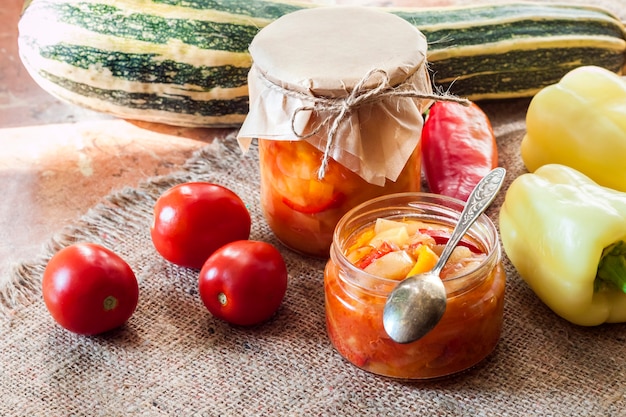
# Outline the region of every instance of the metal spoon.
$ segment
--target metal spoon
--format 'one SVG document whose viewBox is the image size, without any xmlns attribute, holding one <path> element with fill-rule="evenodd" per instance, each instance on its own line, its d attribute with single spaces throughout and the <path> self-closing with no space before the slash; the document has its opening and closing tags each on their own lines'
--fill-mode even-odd
<svg viewBox="0 0 626 417">
<path fill-rule="evenodd" d="M 397 343 L 409 343 L 421 338 L 434 328 L 441 318 L 446 310 L 447 296 L 445 288 L 439 274 L 456 246 L 472 225 L 491 203 L 502 185 L 506 172 L 504 168 L 498 167 L 489 172 L 476 186 L 470 195 L 459 218 L 459 220 L 437 262 L 430 272 L 419 274 L 406 278 L 395 287 L 388 297 L 383 312 L 383 325 L 388 335 Z"/>
</svg>

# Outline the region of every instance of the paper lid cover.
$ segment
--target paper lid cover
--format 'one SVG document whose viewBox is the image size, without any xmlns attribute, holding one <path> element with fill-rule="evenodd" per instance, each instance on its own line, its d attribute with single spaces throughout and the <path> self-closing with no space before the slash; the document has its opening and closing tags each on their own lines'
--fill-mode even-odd
<svg viewBox="0 0 626 417">
<path fill-rule="evenodd" d="M 302 10 L 285 15 L 262 29 L 252 41 L 249 49 L 255 65 L 271 81 L 285 88 L 315 95 L 330 97 L 342 96 L 362 79 L 366 73 L 375 67 L 386 72 L 393 86 L 402 82 L 424 64 L 426 57 L 427 45 L 425 36 L 413 25 L 398 16 L 369 7 L 347 6 L 334 6 Z M 372 87 L 374 81 L 365 87 Z"/>
<path fill-rule="evenodd" d="M 363 6 L 330 6 L 306 9 L 288 14 L 271 23 L 260 31 L 250 45 L 253 64 L 248 77 L 250 109 L 237 137 L 244 150 L 254 138 L 281 140 L 305 140 L 325 154 L 320 174 L 330 157 L 373 184 L 383 185 L 387 179 L 395 181 L 419 142 L 423 123 L 422 114 L 432 98 L 432 88 L 426 66 L 426 40 L 423 34 L 406 20 L 390 13 Z M 396 87 L 406 95 L 396 95 Z M 309 137 L 306 132 L 316 132 Z"/>
</svg>

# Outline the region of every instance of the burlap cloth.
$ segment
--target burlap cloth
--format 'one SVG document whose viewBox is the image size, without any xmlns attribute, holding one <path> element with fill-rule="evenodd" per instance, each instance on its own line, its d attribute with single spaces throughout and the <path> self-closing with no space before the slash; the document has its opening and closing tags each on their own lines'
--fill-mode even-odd
<svg viewBox="0 0 626 417">
<path fill-rule="evenodd" d="M 589 416 L 626 415 L 626 325 L 607 325 L 583 329 L 558 318 L 535 297 L 505 259 L 508 276 L 505 309 L 505 324 L 500 343 L 492 355 L 470 371 L 442 380 L 422 382 L 401 382 L 366 373 L 345 361 L 331 346 L 325 328 L 322 276 L 324 261 L 301 257 L 280 246 L 266 225 L 259 208 L 257 148 L 244 155 L 239 151 L 234 136 L 206 145 L 175 174 L 151 179 L 135 189 L 124 189 L 112 194 L 82 217 L 81 221 L 60 232 L 42 251 L 41 258 L 20 267 L 2 292 L 2 307 L 7 316 L 0 319 L 0 416 L 405 416 L 409 415 L 458 416 Z M 169 264 L 156 254 L 148 234 L 152 207 L 157 197 L 172 184 L 193 180 L 214 181 L 233 189 L 248 205 L 254 222 L 251 237 L 279 245 L 288 265 L 290 282 L 284 303 L 273 320 L 252 329 L 234 328 L 209 316 L 197 294 L 197 271 Z M 47 258 L 66 243 L 83 240 L 98 242 L 120 253 L 134 269 L 140 282 L 140 300 L 137 311 L 124 328 L 102 336 L 88 337 L 71 334 L 53 323 L 41 299 L 39 283 Z M 492 119 L 498 137 L 501 165 L 509 169 L 507 184 L 524 170 L 518 154 L 527 100 L 483 104 Z M 503 192 L 487 213 L 496 221 Z"/>
</svg>

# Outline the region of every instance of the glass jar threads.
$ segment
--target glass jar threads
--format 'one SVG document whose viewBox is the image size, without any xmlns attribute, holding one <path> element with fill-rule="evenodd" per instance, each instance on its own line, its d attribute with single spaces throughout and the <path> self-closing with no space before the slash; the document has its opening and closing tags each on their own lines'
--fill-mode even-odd
<svg viewBox="0 0 626 417">
<path fill-rule="evenodd" d="M 386 298 L 398 281 L 413 273 L 417 262 L 434 262 L 459 218 L 464 202 L 447 197 L 425 193 L 402 193 L 377 198 L 356 207 L 345 215 L 338 224 L 324 274 L 326 323 L 329 336 L 333 345 L 342 356 L 358 367 L 376 374 L 403 379 L 425 379 L 445 376 L 465 370 L 477 364 L 490 354 L 498 343 L 502 328 L 505 285 L 506 278 L 501 258 L 501 251 L 496 227 L 485 214 L 472 227 L 444 268 L 442 275 L 447 292 L 447 308 L 440 322 L 420 340 L 405 344 L 396 343 L 386 333 L 383 327 L 382 314 Z"/>
</svg>

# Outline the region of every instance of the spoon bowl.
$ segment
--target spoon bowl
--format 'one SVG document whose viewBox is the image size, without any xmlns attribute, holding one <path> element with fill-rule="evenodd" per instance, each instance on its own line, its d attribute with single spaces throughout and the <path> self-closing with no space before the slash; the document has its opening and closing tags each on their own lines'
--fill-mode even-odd
<svg viewBox="0 0 626 417">
<path fill-rule="evenodd" d="M 383 310 L 383 327 L 392 340 L 398 343 L 409 343 L 420 339 L 433 329 L 439 322 L 445 312 L 447 304 L 447 296 L 444 284 L 440 277 L 440 273 L 456 246 L 469 229 L 491 203 L 500 189 L 505 177 L 506 169 L 498 167 L 489 172 L 476 186 L 470 195 L 460 215 L 459 220 L 437 262 L 430 272 L 410 276 L 399 283 L 392 291 L 388 297 Z"/>
</svg>

